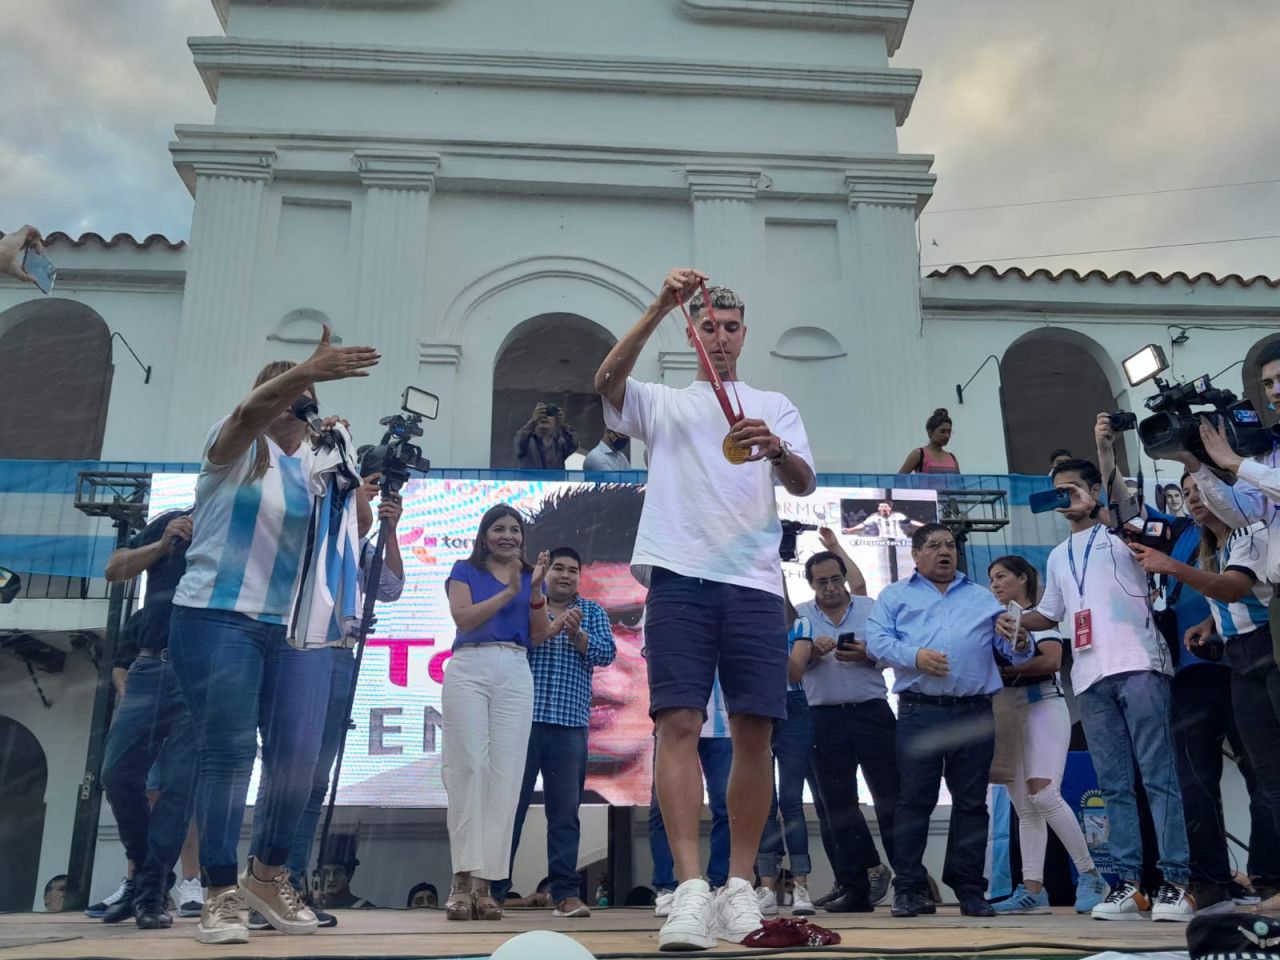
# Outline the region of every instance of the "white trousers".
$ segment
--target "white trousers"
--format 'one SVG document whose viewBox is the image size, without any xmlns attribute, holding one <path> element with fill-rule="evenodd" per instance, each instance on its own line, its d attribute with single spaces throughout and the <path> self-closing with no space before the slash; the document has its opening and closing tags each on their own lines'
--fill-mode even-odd
<svg viewBox="0 0 1280 960">
<path fill-rule="evenodd" d="M 531 728 L 534 692 L 532 676 L 524 649 L 508 644 L 486 643 L 459 647 L 447 664 L 442 689 L 442 774 L 448 802 L 447 816 L 453 873 L 469 872 L 482 879 L 501 880 L 509 876 L 512 836 Z"/>
<path fill-rule="evenodd" d="M 1057 835 L 1080 874 L 1095 869 L 1078 820 L 1061 795 L 1060 788 L 1070 741 L 1070 721 L 1067 705 L 1063 697 L 1051 697 L 1032 703 L 1027 702 L 1020 690 L 1016 710 L 1019 741 L 1016 751 L 1014 775 L 1007 788 L 1018 815 L 1024 880 L 1042 882 L 1049 827 Z M 1027 780 L 1046 779 L 1051 783 L 1035 794 L 1028 793 Z"/>
</svg>

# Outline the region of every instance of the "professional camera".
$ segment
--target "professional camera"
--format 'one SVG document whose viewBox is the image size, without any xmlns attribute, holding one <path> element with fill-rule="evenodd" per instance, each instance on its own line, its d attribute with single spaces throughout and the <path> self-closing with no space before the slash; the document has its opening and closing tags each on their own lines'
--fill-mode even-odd
<svg viewBox="0 0 1280 960">
<path fill-rule="evenodd" d="M 561 413 L 561 409 L 557 404 L 549 403 L 545 405 L 545 415 L 552 418 L 558 418 Z"/>
<path fill-rule="evenodd" d="M 797 534 L 806 531 L 816 531 L 818 526 L 791 520 L 781 520 L 782 534 L 779 550 L 780 558 L 784 561 L 793 561 L 797 560 L 796 544 Z"/>
<path fill-rule="evenodd" d="M 1200 439 L 1201 414 L 1192 412 L 1192 406 L 1210 406 L 1216 411 L 1209 422 L 1224 424 L 1228 441 L 1236 452 L 1247 457 L 1271 451 L 1274 439 L 1249 400 L 1240 400 L 1230 391 L 1213 387 L 1208 375 L 1183 384 L 1170 385 L 1158 376 L 1168 367 L 1163 352 L 1157 345 L 1149 345 L 1123 362 L 1126 374 L 1132 387 L 1152 378 L 1160 391 L 1143 402 L 1153 415 L 1138 422 L 1135 414 L 1121 411 L 1110 415 L 1112 430 L 1136 429 L 1145 450 L 1152 458 L 1167 458 L 1176 453 L 1189 452 L 1201 460 L 1211 462 Z"/>
<path fill-rule="evenodd" d="M 362 446 L 359 450 L 361 476 L 367 476 L 374 473 L 381 473 L 384 489 L 394 493 L 408 480 L 411 470 L 424 474 L 430 470 L 430 462 L 422 456 L 421 448 L 409 441 L 422 435 L 421 420 L 436 419 L 439 402 L 437 396 L 409 385 L 402 395 L 402 412 L 381 418 L 379 422 L 387 428 L 379 444 Z"/>
</svg>

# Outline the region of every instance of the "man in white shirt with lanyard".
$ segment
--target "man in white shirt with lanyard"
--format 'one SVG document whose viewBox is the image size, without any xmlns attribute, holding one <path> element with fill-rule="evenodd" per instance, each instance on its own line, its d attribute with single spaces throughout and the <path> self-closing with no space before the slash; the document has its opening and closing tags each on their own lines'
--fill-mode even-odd
<svg viewBox="0 0 1280 960">
<path fill-rule="evenodd" d="M 720 939 L 738 942 L 761 925 L 760 908 L 751 884 L 755 857 L 769 810 L 773 779 L 771 738 L 774 719 L 786 719 L 787 634 L 778 551 L 781 533 L 773 484 L 780 481 L 793 496 L 808 496 L 816 486 L 804 423 L 783 394 L 760 391 L 737 381 L 737 363 L 746 335 L 743 300 L 726 287 L 705 288 L 705 275 L 687 268 L 669 272 L 657 299 L 608 354 L 595 376 L 607 428 L 642 440 L 650 456 L 647 490 L 632 561 L 632 573 L 649 587 L 645 633 L 651 711 L 658 736 L 654 778 L 679 883 L 658 943 L 663 950 L 709 949 Z M 702 787 L 697 748 L 706 705 L 717 670 L 729 712 L 733 755 L 727 799 L 731 825 L 729 881 L 713 900 L 698 863 Z M 687 339 L 699 356 L 699 373 L 691 386 L 679 389 L 629 378 L 641 351 L 666 315 L 686 302 Z"/>
<path fill-rule="evenodd" d="M 1189 921 L 1195 910 L 1187 894 L 1189 850 L 1170 723 L 1170 681 L 1174 666 L 1153 621 L 1146 576 L 1126 543 L 1107 528 L 1108 514 L 1098 501 L 1103 481 L 1096 465 L 1086 460 L 1070 460 L 1056 465 L 1052 476 L 1055 487 L 1070 494 L 1070 505 L 1058 510 L 1071 525 L 1068 540 L 1054 548 L 1047 563 L 1044 595 L 1038 605 L 1023 613 L 1022 626 L 1029 630 L 1054 629 L 1065 618 L 1073 648 L 1072 683 L 1110 825 L 1109 842 L 1121 881 L 1091 913 L 1095 920 L 1136 919 L 1149 909 L 1153 920 Z M 1141 888 L 1143 856 L 1134 773 L 1136 760 L 1155 825 L 1163 883 L 1152 899 Z M 1007 635 L 1014 618 L 1005 613 L 998 629 Z"/>
</svg>

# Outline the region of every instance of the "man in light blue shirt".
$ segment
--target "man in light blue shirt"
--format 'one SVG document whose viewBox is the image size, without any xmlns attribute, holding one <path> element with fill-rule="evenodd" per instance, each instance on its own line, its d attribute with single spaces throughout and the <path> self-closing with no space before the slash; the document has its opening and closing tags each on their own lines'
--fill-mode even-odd
<svg viewBox="0 0 1280 960">
<path fill-rule="evenodd" d="M 867 619 L 867 654 L 895 670 L 894 692 L 899 695 L 897 754 L 900 788 L 896 819 L 897 836 L 892 865 L 896 875 L 893 917 L 907 917 L 936 912 L 927 890 L 927 875 L 923 862 L 930 820 L 944 775 L 953 803 L 942 879 L 957 893 L 962 916 L 994 916 L 984 896 L 987 883 L 983 873 L 988 825 L 986 789 L 995 744 L 991 697 L 1002 685 L 993 653 L 997 651 L 1016 664 L 1030 658 L 1034 650 L 1023 637 L 1016 646 L 997 634 L 994 623 L 1004 610 L 991 593 L 958 571 L 956 541 L 947 526 L 933 522 L 916 530 L 911 541 L 916 570 L 910 577 L 884 588 Z"/>
</svg>

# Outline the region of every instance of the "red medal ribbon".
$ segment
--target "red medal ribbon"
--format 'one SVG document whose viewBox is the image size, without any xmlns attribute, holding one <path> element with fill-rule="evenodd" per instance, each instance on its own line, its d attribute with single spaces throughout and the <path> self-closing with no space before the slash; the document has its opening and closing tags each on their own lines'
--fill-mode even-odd
<svg viewBox="0 0 1280 960">
<path fill-rule="evenodd" d="M 707 375 L 714 393 L 731 427 L 745 417 L 735 384 L 733 390 L 738 409 L 736 413 L 730 401 L 723 382 L 711 362 L 705 346 L 698 335 L 691 316 L 679 292 L 676 290 L 676 299 L 686 319 L 688 331 L 693 342 L 701 367 Z M 705 282 L 700 280 L 701 291 L 704 299 L 706 314 L 714 325 L 716 321 L 709 294 Z"/>
</svg>

